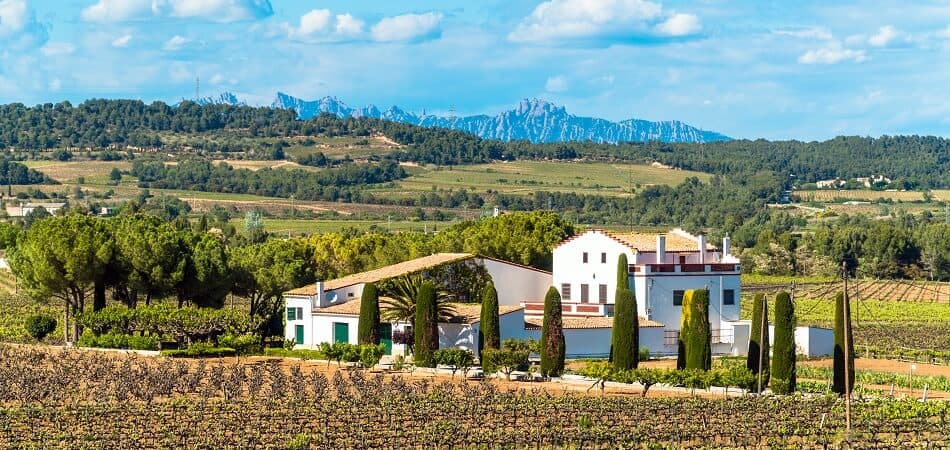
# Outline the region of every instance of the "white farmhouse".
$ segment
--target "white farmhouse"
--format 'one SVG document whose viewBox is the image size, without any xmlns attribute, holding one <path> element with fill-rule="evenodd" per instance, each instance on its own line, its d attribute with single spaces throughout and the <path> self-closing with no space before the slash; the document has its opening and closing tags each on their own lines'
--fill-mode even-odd
<svg viewBox="0 0 950 450">
<path fill-rule="evenodd" d="M 312 348 L 322 343 L 343 342 L 356 344 L 361 295 L 365 285 L 409 274 L 424 273 L 444 266 L 465 265 L 483 267 L 494 283 L 498 292 L 501 338 L 530 338 L 532 332 L 525 330 L 524 310 L 521 304 L 524 299 L 542 297 L 551 284 L 551 273 L 505 261 L 463 253 L 440 253 L 385 267 L 295 289 L 284 294 L 286 306 L 285 338 L 295 340 L 298 346 Z M 455 314 L 449 322 L 439 324 L 440 348 L 452 347 L 465 348 L 477 353 L 480 304 L 476 303 L 452 304 Z M 411 333 L 411 327 L 406 323 L 381 323 L 381 342 L 387 346 L 387 354 L 404 354 L 405 350 L 400 344 L 393 344 L 393 335 L 399 333 Z"/>
</svg>

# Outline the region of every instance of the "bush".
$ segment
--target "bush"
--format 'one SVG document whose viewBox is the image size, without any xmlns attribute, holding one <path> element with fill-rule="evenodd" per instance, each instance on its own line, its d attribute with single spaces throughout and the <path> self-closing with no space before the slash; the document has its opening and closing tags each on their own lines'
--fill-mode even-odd
<svg viewBox="0 0 950 450">
<path fill-rule="evenodd" d="M 238 355 L 246 355 L 261 354 L 263 350 L 260 336 L 252 334 L 237 335 L 227 334 L 218 338 L 218 346 L 222 347 L 233 348 Z"/>
<path fill-rule="evenodd" d="M 298 358 L 306 360 L 311 360 L 326 359 L 326 355 L 318 350 L 298 349 L 294 350 L 294 349 L 289 350 L 282 348 L 268 348 L 264 350 L 264 355 L 269 356 L 281 357 Z"/>
<path fill-rule="evenodd" d="M 44 314 L 38 314 L 27 317 L 25 323 L 25 329 L 29 335 L 38 341 L 40 341 L 55 330 L 57 323 L 55 319 L 48 315 Z"/>
<path fill-rule="evenodd" d="M 650 352 L 648 347 L 640 347 L 638 357 L 639 361 L 648 361 L 650 358 Z"/>
<path fill-rule="evenodd" d="M 452 366 L 452 372 L 453 378 L 457 371 L 462 370 L 463 374 L 467 373 L 468 369 L 474 365 L 474 355 L 470 350 L 454 348 L 438 349 L 432 357 L 437 365 Z"/>
<path fill-rule="evenodd" d="M 164 350 L 160 353 L 164 356 L 173 357 L 195 358 L 193 357 L 226 357 L 235 356 L 236 354 L 235 349 L 224 347 L 216 347 L 206 343 L 196 343 L 184 349 L 174 350 Z"/>
<path fill-rule="evenodd" d="M 97 336 L 90 330 L 86 329 L 81 336 L 77 344 L 81 347 L 119 349 L 148 350 L 158 350 L 159 346 L 159 338 L 147 335 L 143 336 L 128 335 L 112 332 Z"/>
<path fill-rule="evenodd" d="M 511 373 L 521 367 L 528 367 L 529 352 L 524 350 L 515 350 L 503 349 L 499 350 L 491 349 L 485 349 L 482 353 L 482 366 L 486 374 L 493 373 L 500 371 L 505 374 L 509 381 Z"/>
<path fill-rule="evenodd" d="M 110 333 L 129 335 L 146 333 L 175 339 L 180 344 L 212 340 L 224 334 L 240 335 L 254 332 L 261 326 L 262 319 L 234 309 L 218 309 L 191 307 L 178 308 L 165 304 L 161 304 L 131 309 L 121 306 L 111 306 L 95 312 L 85 312 L 77 316 L 77 322 L 83 329 L 90 329 L 98 336 Z"/>
<path fill-rule="evenodd" d="M 359 345 L 359 360 L 363 367 L 369 369 L 377 365 L 385 353 L 385 345 L 381 344 L 371 345 L 373 344 Z"/>
</svg>

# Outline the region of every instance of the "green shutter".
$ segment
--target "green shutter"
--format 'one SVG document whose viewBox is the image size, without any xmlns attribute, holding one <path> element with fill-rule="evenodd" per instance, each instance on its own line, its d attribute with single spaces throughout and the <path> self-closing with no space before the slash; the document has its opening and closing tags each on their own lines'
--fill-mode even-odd
<svg viewBox="0 0 950 450">
<path fill-rule="evenodd" d="M 287 314 L 286 314 L 288 322 L 289 321 L 296 320 L 296 308 L 291 307 L 287 307 L 289 308 L 286 308 Z"/>
<path fill-rule="evenodd" d="M 334 342 L 349 343 L 349 323 L 342 323 L 336 322 L 333 324 L 334 336 Z"/>
<path fill-rule="evenodd" d="M 304 344 L 304 326 L 302 325 L 296 325 L 295 328 L 295 339 L 297 344 Z"/>
</svg>

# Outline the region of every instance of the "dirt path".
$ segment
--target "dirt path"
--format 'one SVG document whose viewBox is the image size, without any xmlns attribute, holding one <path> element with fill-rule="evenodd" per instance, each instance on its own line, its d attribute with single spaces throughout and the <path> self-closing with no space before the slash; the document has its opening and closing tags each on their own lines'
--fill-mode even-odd
<svg viewBox="0 0 950 450">
<path fill-rule="evenodd" d="M 905 375 L 909 374 L 911 369 L 912 364 L 916 364 L 915 376 L 950 376 L 950 366 L 946 366 L 888 360 L 857 358 L 855 361 L 855 366 L 857 370 L 870 370 L 895 373 Z M 804 366 L 827 367 L 832 367 L 833 363 L 833 359 L 821 359 L 800 362 L 799 364 Z"/>
</svg>

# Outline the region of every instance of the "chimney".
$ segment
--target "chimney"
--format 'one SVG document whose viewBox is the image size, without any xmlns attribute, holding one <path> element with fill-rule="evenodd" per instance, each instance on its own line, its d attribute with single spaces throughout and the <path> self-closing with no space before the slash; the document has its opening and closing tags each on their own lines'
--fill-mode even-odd
<svg viewBox="0 0 950 450">
<path fill-rule="evenodd" d="M 706 236 L 701 234 L 698 237 L 699 260 L 699 264 L 706 264 Z"/>
<path fill-rule="evenodd" d="M 656 248 L 656 263 L 661 264 L 665 262 L 666 244 L 666 239 L 665 235 L 657 235 Z"/>
<path fill-rule="evenodd" d="M 723 238 L 722 247 L 722 258 L 724 258 L 729 255 L 731 255 L 731 239 L 728 235 Z"/>
<path fill-rule="evenodd" d="M 315 307 L 324 307 L 323 303 L 324 297 L 324 285 L 322 281 L 317 281 L 315 284 L 315 299 L 314 303 Z"/>
</svg>

